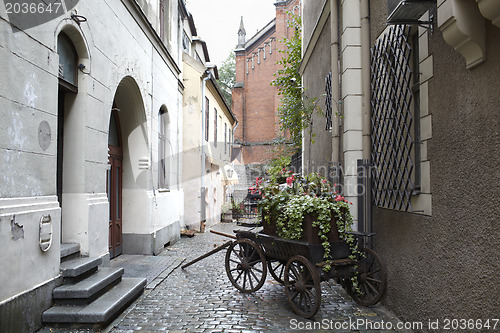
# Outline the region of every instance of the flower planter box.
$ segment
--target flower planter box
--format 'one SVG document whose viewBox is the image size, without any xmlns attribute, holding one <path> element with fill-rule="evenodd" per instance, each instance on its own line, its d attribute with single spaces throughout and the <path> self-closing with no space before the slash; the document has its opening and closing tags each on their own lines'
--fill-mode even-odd
<svg viewBox="0 0 500 333">
<path fill-rule="evenodd" d="M 222 214 L 221 222 L 223 222 L 227 223 L 232 222 L 233 216 L 232 211 L 229 211 Z"/>
<path fill-rule="evenodd" d="M 317 221 L 315 216 L 310 214 L 306 214 L 304 220 L 302 227 L 303 231 L 300 241 L 304 241 L 314 245 L 323 244 L 319 235 L 319 227 L 313 227 L 313 222 Z M 276 229 L 276 221 L 272 216 L 269 222 L 265 222 L 264 215 L 262 216 L 263 224 L 263 228 L 262 233 L 272 236 L 278 236 Z M 330 230 L 327 235 L 329 242 L 336 242 L 340 241 L 337 224 L 335 218 L 330 219 Z"/>
<path fill-rule="evenodd" d="M 313 222 L 316 221 L 316 217 L 309 214 L 306 214 L 303 224 L 303 232 L 302 236 L 300 240 L 305 241 L 314 245 L 322 243 L 321 239 L 319 235 L 319 227 L 313 227 Z M 336 222 L 333 217 L 330 221 L 330 230 L 327 235 L 329 242 L 336 242 L 340 241 L 338 230 Z"/>
</svg>

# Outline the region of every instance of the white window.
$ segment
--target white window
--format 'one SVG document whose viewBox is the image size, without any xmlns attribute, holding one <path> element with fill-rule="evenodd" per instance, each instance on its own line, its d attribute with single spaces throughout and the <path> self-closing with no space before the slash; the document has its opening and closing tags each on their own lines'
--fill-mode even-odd
<svg viewBox="0 0 500 333">
<path fill-rule="evenodd" d="M 158 170 L 158 188 L 168 188 L 168 174 L 169 172 L 167 156 L 167 135 L 168 119 L 168 115 L 166 107 L 161 107 L 158 116 L 158 159 L 159 163 Z"/>
</svg>

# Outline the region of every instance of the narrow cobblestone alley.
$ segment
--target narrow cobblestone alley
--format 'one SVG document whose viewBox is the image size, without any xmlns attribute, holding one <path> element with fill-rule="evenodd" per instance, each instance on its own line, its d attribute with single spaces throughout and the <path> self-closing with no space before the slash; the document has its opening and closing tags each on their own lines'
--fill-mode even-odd
<svg viewBox="0 0 500 333">
<path fill-rule="evenodd" d="M 340 286 L 331 281 L 322 283 L 322 305 L 317 315 L 311 320 L 304 319 L 294 313 L 289 306 L 283 287 L 273 280 L 269 273 L 263 288 L 252 294 L 241 293 L 232 286 L 225 273 L 224 262 L 225 249 L 182 270 L 181 263 L 186 263 L 220 245 L 228 240 L 224 237 L 207 232 L 191 238 L 184 238 L 173 246 L 167 248 L 160 256 L 167 267 L 154 281 L 148 281 L 147 291 L 105 330 L 118 333 L 161 331 L 178 332 L 243 332 L 336 331 L 340 332 L 361 331 L 373 331 L 369 328 L 380 328 L 382 323 L 390 323 L 395 327 L 398 320 L 382 306 L 362 307 L 353 302 Z M 242 228 L 232 223 L 217 224 L 213 229 L 233 235 L 233 229 Z M 345 329 L 335 330 L 342 324 Z M 378 333 L 385 330 L 372 329 Z"/>
</svg>

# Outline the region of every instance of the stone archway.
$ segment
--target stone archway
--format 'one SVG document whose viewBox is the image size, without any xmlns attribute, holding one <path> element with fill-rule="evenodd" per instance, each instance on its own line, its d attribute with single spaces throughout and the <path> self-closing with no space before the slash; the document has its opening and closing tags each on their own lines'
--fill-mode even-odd
<svg viewBox="0 0 500 333">
<path fill-rule="evenodd" d="M 120 233 L 135 234 L 143 234 L 149 225 L 147 220 L 148 212 L 143 211 L 147 206 L 148 195 L 147 190 L 152 178 L 150 167 L 150 155 L 148 141 L 147 121 L 142 97 L 136 81 L 130 75 L 121 80 L 117 88 L 113 102 L 113 108 L 115 115 L 115 119 L 118 119 L 121 140 L 120 173 L 120 188 L 115 190 L 120 194 L 120 206 L 110 205 L 115 211 L 109 218 L 120 214 L 120 224 L 118 228 Z M 134 241 L 116 234 L 116 229 L 109 234 L 119 243 L 119 249 L 115 246 L 116 251 L 109 252 L 112 257 L 120 254 L 122 250 L 126 253 Z M 111 161 L 116 162 L 116 156 L 109 156 Z"/>
</svg>

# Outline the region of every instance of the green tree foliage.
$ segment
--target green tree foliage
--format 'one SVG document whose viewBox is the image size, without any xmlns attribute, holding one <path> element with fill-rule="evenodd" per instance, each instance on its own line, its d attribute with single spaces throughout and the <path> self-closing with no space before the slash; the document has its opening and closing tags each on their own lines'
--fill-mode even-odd
<svg viewBox="0 0 500 333">
<path fill-rule="evenodd" d="M 234 52 L 231 52 L 220 68 L 218 70 L 219 74 L 219 78 L 217 82 L 223 94 L 227 104 L 231 107 L 232 103 L 231 95 L 231 91 L 235 83 L 235 65 L 236 65 Z"/>
<path fill-rule="evenodd" d="M 315 97 L 311 99 L 304 95 L 299 68 L 301 61 L 301 17 L 289 13 L 290 19 L 287 26 L 294 28 L 294 33 L 289 39 L 285 38 L 281 41 L 286 47 L 278 52 L 283 53 L 283 58 L 276 63 L 283 67 L 274 74 L 275 78 L 270 84 L 276 86 L 279 91 L 278 93 L 281 97 L 281 103 L 277 111 L 279 119 L 280 131 L 280 135 L 284 138 L 278 138 L 278 141 L 282 143 L 287 142 L 293 153 L 301 149 L 302 141 L 302 132 L 311 124 L 313 112 L 317 110 Z"/>
</svg>

